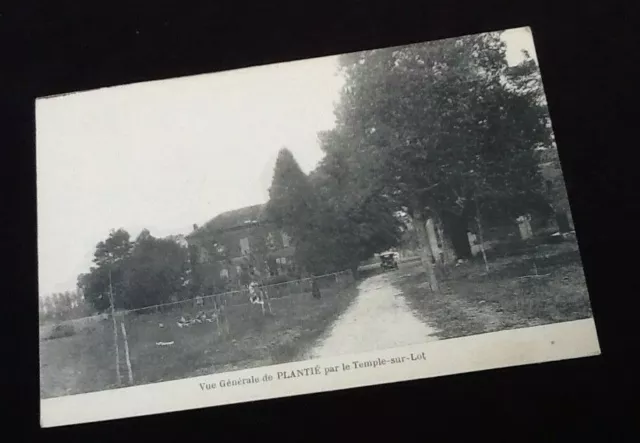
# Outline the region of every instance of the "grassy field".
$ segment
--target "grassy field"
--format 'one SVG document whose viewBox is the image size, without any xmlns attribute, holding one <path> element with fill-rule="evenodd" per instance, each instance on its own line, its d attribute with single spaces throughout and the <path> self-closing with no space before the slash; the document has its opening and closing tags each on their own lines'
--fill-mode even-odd
<svg viewBox="0 0 640 443">
<path fill-rule="evenodd" d="M 592 315 L 578 248 L 576 242 L 568 242 L 556 245 L 533 245 L 503 250 L 497 248 L 488 256 L 490 269 L 488 274 L 481 259 L 451 268 L 441 282 L 441 293 L 435 296 L 427 288 L 426 275 L 419 262 L 404 268 L 405 274 L 395 284 L 402 290 L 413 309 L 428 323 L 438 329 L 440 338 L 451 338 L 483 333 L 587 318 Z"/>
<path fill-rule="evenodd" d="M 227 307 L 228 334 L 222 327 L 220 334 L 215 323 L 195 324 L 187 328 L 179 328 L 176 322 L 185 311 L 179 310 L 164 313 L 128 314 L 124 317 L 127 332 L 134 384 L 145 384 L 260 366 L 295 361 L 351 302 L 357 293 L 353 281 L 339 287 L 324 287 L 320 299 L 314 299 L 308 291 L 271 300 L 273 315 L 263 315 L 259 306 L 246 304 Z M 73 336 L 41 341 L 40 357 L 41 363 L 41 397 L 45 398 L 103 390 L 117 387 L 112 319 L 106 319 L 78 330 Z M 126 365 L 121 365 L 122 380 L 127 380 Z M 172 346 L 160 346 L 157 342 L 173 342 Z"/>
<path fill-rule="evenodd" d="M 194 313 L 194 307 L 175 308 L 170 311 L 126 315 L 123 320 L 127 330 L 134 384 L 145 384 L 299 360 L 315 341 L 355 298 L 357 290 L 353 281 L 333 284 L 329 281 L 322 289 L 322 298 L 316 299 L 304 288 L 295 288 L 291 296 L 286 295 L 293 285 L 284 285 L 272 295 L 272 315 L 263 316 L 260 307 L 246 303 L 246 297 L 234 297 L 243 304 L 228 304 L 226 310 L 228 329 L 219 331 L 215 323 L 196 324 L 186 328 L 179 328 L 177 322 L 184 313 Z M 501 330 L 586 318 L 592 315 L 576 242 L 566 242 L 555 245 L 533 244 L 498 246 L 489 251 L 490 273 L 486 272 L 481 258 L 451 269 L 441 281 L 442 291 L 438 296 L 430 293 L 426 287 L 426 276 L 419 261 L 409 261 L 401 264 L 393 283 L 401 289 L 414 311 L 437 330 L 440 338 L 451 338 Z M 41 342 L 41 396 L 45 398 L 96 391 L 117 387 L 112 319 L 106 319 L 77 326 L 74 335 Z M 379 265 L 372 264 L 359 270 L 360 280 L 382 272 Z M 126 382 L 126 366 L 121 365 L 122 378 Z M 157 342 L 174 342 L 164 347 Z"/>
</svg>

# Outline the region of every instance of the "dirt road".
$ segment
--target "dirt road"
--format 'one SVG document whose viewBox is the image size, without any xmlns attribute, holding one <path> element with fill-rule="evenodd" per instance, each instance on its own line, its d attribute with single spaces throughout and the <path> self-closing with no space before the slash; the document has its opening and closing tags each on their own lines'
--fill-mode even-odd
<svg viewBox="0 0 640 443">
<path fill-rule="evenodd" d="M 328 331 L 306 355 L 305 359 L 330 357 L 354 353 L 365 352 L 423 343 L 438 339 L 433 335 L 436 331 L 424 323 L 413 313 L 401 293 L 392 286 L 392 281 L 399 276 L 402 270 L 372 276 L 364 281 L 358 286 L 359 294 L 353 303 L 336 321 Z"/>
</svg>

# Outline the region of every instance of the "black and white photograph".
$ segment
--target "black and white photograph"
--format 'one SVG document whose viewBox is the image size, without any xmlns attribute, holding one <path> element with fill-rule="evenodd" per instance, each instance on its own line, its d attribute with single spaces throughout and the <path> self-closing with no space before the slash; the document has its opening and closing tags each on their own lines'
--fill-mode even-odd
<svg viewBox="0 0 640 443">
<path fill-rule="evenodd" d="M 531 28 L 514 29 L 192 76 L 124 85 L 39 98 L 36 103 L 41 424 L 45 427 L 99 420 L 99 406 L 88 412 L 81 404 L 126 403 L 136 411 L 105 414 L 103 419 L 160 412 L 176 401 L 175 410 L 320 391 L 519 364 L 600 354 L 575 226 L 547 104 Z M 126 400 L 163 387 L 140 404 Z"/>
</svg>

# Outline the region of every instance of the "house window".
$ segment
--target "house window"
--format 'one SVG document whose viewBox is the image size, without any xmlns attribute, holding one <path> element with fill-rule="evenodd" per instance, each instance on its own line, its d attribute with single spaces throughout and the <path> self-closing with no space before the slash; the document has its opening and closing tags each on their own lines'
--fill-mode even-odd
<svg viewBox="0 0 640 443">
<path fill-rule="evenodd" d="M 287 259 L 285 257 L 281 257 L 276 259 L 276 263 L 278 264 L 280 269 L 283 269 L 287 263 Z"/>
<path fill-rule="evenodd" d="M 240 247 L 241 255 L 248 255 L 250 251 L 249 243 L 249 239 L 245 237 L 240 240 Z"/>
<path fill-rule="evenodd" d="M 290 243 L 290 238 L 286 233 L 282 232 L 282 237 L 283 247 L 285 248 L 289 247 Z"/>
</svg>

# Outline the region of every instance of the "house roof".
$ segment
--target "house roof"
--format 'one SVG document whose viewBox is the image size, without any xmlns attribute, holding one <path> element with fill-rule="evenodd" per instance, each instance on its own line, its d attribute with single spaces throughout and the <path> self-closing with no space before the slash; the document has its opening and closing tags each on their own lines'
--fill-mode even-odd
<svg viewBox="0 0 640 443">
<path fill-rule="evenodd" d="M 264 214 L 265 204 L 259 204 L 225 212 L 218 215 L 188 235 L 187 237 L 192 237 L 197 236 L 205 232 L 210 232 L 223 231 L 248 225 L 258 223 L 265 220 Z"/>
</svg>

